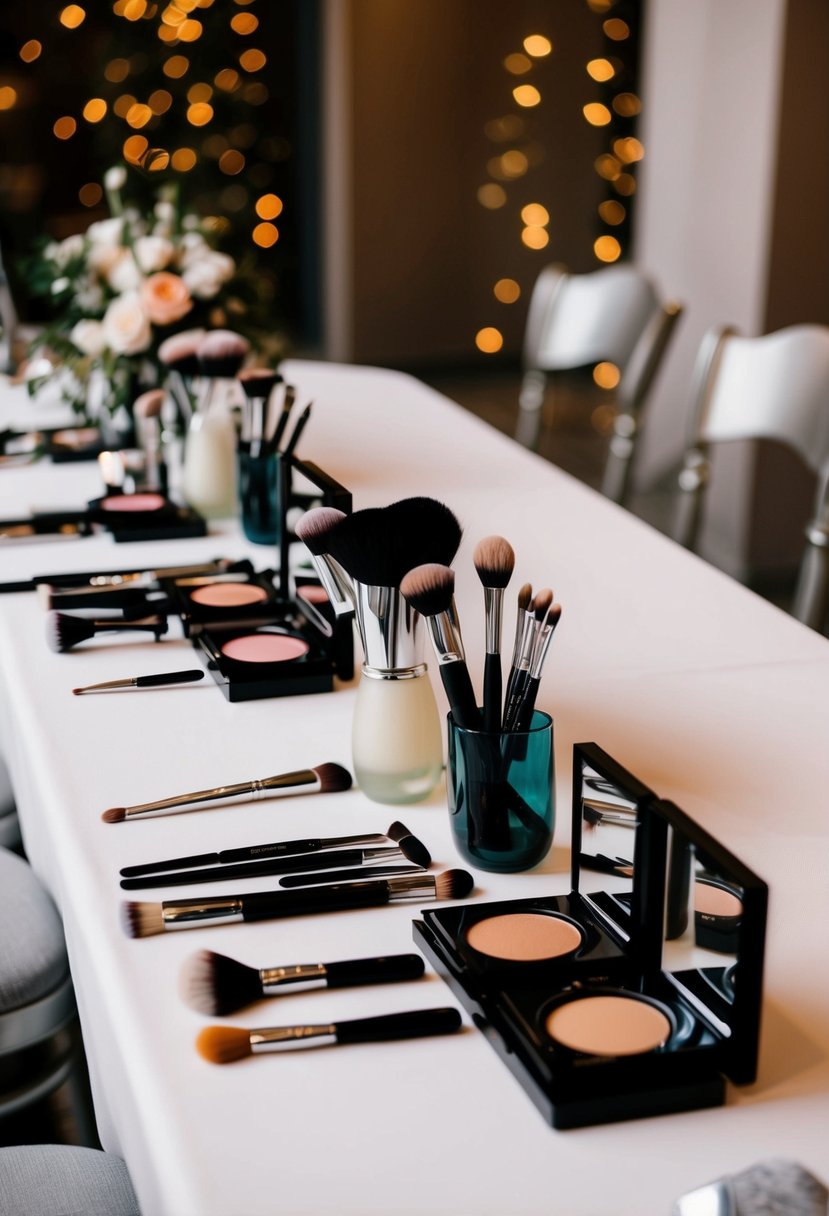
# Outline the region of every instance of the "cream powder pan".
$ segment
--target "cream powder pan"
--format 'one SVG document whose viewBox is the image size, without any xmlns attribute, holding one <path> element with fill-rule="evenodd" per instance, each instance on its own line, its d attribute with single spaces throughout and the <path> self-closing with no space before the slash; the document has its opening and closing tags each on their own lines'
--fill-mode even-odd
<svg viewBox="0 0 829 1216">
<path fill-rule="evenodd" d="M 545 1021 L 546 1032 L 555 1042 L 574 1050 L 595 1056 L 610 1057 L 634 1055 L 653 1050 L 665 1044 L 671 1035 L 673 1028 L 670 1018 L 652 1003 L 623 995 L 596 995 L 573 1000 L 554 1008 Z"/>
<path fill-rule="evenodd" d="M 268 600 L 268 592 L 263 588 L 254 584 L 217 583 L 197 588 L 190 593 L 190 597 L 193 602 L 210 607 L 240 607 L 262 602 Z"/>
<path fill-rule="evenodd" d="M 471 948 L 489 957 L 514 962 L 528 962 L 552 959 L 571 953 L 581 946 L 583 938 L 581 931 L 571 922 L 564 918 L 542 913 L 507 913 L 478 921 L 467 931 L 466 941 Z"/>
</svg>

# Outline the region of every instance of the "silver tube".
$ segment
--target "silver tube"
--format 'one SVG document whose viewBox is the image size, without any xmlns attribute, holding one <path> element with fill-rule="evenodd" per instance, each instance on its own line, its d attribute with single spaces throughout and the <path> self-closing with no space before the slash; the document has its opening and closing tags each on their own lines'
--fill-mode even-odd
<svg viewBox="0 0 829 1216">
<path fill-rule="evenodd" d="M 250 1031 L 250 1043 L 252 1052 L 258 1054 L 294 1048 L 310 1040 L 316 1040 L 315 1045 L 336 1043 L 336 1024 L 322 1024 L 320 1025 L 303 1025 L 284 1027 L 264 1028 Z"/>
<path fill-rule="evenodd" d="M 485 643 L 485 649 L 488 654 L 499 654 L 502 629 L 502 613 L 504 589 L 484 586 L 486 638 Z"/>
<path fill-rule="evenodd" d="M 387 881 L 390 893 L 390 901 L 411 899 L 434 896 L 436 889 L 436 876 L 425 873 L 417 873 L 417 874 L 388 878 Z"/>
<path fill-rule="evenodd" d="M 208 899 L 198 901 L 179 900 L 162 902 L 162 917 L 165 930 L 186 929 L 200 923 L 221 924 L 240 923 L 244 921 L 241 901 L 232 898 L 224 899 Z"/>
<path fill-rule="evenodd" d="M 454 617 L 454 599 L 451 610 L 427 618 L 427 624 L 439 664 L 442 665 L 447 663 L 465 659 L 465 654 L 456 616 Z"/>
<path fill-rule="evenodd" d="M 289 988 L 294 991 L 327 987 L 327 970 L 324 964 L 301 964 L 303 965 L 285 966 L 260 969 L 259 973 L 264 995 L 275 995 L 285 988 Z"/>
<path fill-rule="evenodd" d="M 411 608 L 397 587 L 381 587 L 368 585 L 354 580 L 356 621 L 364 654 L 366 666 L 377 671 L 391 672 L 403 669 L 410 670 L 423 665 L 421 616 Z"/>
</svg>

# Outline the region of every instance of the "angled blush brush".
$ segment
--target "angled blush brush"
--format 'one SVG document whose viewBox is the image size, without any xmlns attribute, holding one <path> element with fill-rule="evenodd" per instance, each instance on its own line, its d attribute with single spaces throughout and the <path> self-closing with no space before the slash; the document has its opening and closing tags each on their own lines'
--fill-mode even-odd
<svg viewBox="0 0 829 1216">
<path fill-rule="evenodd" d="M 318 575 L 333 608 L 338 616 L 354 613 L 354 590 L 348 575 L 339 563 L 330 555 L 329 548 L 332 534 L 346 517 L 345 513 L 334 508 L 319 507 L 305 512 L 295 526 L 296 535 L 308 548 Z"/>
<path fill-rule="evenodd" d="M 124 930 L 129 937 L 140 938 L 185 929 L 257 921 L 359 908 L 376 907 L 399 901 L 427 899 L 446 900 L 464 898 L 473 890 L 474 879 L 467 871 L 456 869 L 437 874 L 419 873 L 400 877 L 314 887 L 211 897 L 205 896 L 159 903 L 129 902 L 122 904 L 121 917 Z"/>
<path fill-rule="evenodd" d="M 268 797 L 291 796 L 297 793 L 327 793 L 343 791 L 351 788 L 352 780 L 350 773 L 338 764 L 329 763 L 310 769 L 295 771 L 265 778 L 216 787 L 133 806 L 111 808 L 103 812 L 101 818 L 108 823 L 116 823 L 156 815 L 209 808 L 228 802 L 253 801 Z"/>
<path fill-rule="evenodd" d="M 490 536 L 479 542 L 474 551 L 473 558 L 476 571 L 484 589 L 486 630 L 484 682 L 483 696 L 484 716 L 483 726 L 485 731 L 496 732 L 500 729 L 502 706 L 501 640 L 503 595 L 513 573 L 515 562 L 515 554 L 510 543 L 500 536 Z"/>
<path fill-rule="evenodd" d="M 208 1016 L 226 1016 L 262 999 L 315 989 L 326 988 L 334 989 L 414 980 L 422 977 L 426 968 L 420 955 L 412 954 L 372 957 L 348 961 L 274 966 L 258 969 L 209 950 L 201 950 L 186 960 L 180 971 L 179 990 L 183 1000 L 191 1009 Z"/>
<path fill-rule="evenodd" d="M 205 1027 L 197 1037 L 196 1048 L 204 1059 L 214 1064 L 226 1064 L 254 1055 L 295 1049 L 299 1044 L 319 1046 L 402 1040 L 456 1032 L 462 1025 L 461 1017 L 456 1008 L 445 1007 L 390 1014 L 326 1024 L 272 1027 L 251 1030 L 224 1026 Z"/>
<path fill-rule="evenodd" d="M 438 663 L 441 677 L 455 722 L 465 729 L 480 729 L 481 723 L 474 692 L 466 663 L 463 645 L 454 604 L 454 571 L 450 568 L 433 562 L 412 569 L 401 582 L 400 589 L 407 602 L 426 619 Z"/>
</svg>

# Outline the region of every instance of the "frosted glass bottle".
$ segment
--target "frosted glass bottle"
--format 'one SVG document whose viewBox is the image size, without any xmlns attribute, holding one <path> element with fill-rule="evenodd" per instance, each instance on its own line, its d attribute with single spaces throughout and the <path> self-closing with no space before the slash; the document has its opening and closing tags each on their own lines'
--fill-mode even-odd
<svg viewBox="0 0 829 1216">
<path fill-rule="evenodd" d="M 403 672 L 392 672 L 364 666 L 358 688 L 352 731 L 352 750 L 355 775 L 361 791 L 374 801 L 393 804 L 415 803 L 426 797 L 441 779 L 443 762 L 441 724 L 435 699 L 425 665 Z"/>
<path fill-rule="evenodd" d="M 228 402 L 224 394 L 216 392 L 206 406 L 194 413 L 190 421 L 185 442 L 182 475 L 182 492 L 186 501 L 209 520 L 237 514 L 236 469 L 236 433 Z"/>
</svg>

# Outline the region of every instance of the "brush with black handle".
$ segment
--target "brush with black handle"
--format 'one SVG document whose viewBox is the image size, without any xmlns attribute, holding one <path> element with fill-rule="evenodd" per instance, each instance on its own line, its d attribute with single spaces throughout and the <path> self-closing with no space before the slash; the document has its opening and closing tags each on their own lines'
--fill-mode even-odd
<svg viewBox="0 0 829 1216">
<path fill-rule="evenodd" d="M 547 614 L 546 619 L 536 638 L 528 672 L 515 713 L 513 729 L 519 732 L 526 732 L 531 726 L 535 704 L 539 689 L 543 667 L 563 610 L 560 604 L 553 604 Z"/>
<path fill-rule="evenodd" d="M 158 615 L 147 616 L 137 620 L 118 619 L 106 620 L 91 620 L 60 612 L 50 612 L 47 618 L 46 636 L 49 647 L 56 653 L 65 653 L 77 645 L 97 635 L 105 633 L 135 631 L 152 633 L 157 641 L 167 632 L 168 624 L 165 617 Z"/>
<path fill-rule="evenodd" d="M 476 571 L 484 589 L 486 630 L 486 646 L 483 695 L 483 728 L 489 732 L 500 731 L 502 693 L 501 642 L 503 597 L 513 573 L 515 562 L 515 554 L 510 543 L 500 536 L 489 536 L 478 543 L 474 551 L 473 558 Z"/>
<path fill-rule="evenodd" d="M 553 600 L 553 592 L 549 589 L 542 589 L 533 598 L 526 612 L 518 656 L 514 659 L 505 701 L 503 720 L 503 731 L 516 731 L 519 708 L 524 698 L 532 660 L 545 619 Z"/>
<path fill-rule="evenodd" d="M 461 634 L 454 603 L 454 572 L 450 567 L 428 562 L 409 571 L 400 584 L 401 593 L 409 604 L 426 620 L 439 666 L 439 671 L 455 723 L 465 730 L 481 730 L 481 719 L 466 661 Z"/>
</svg>

